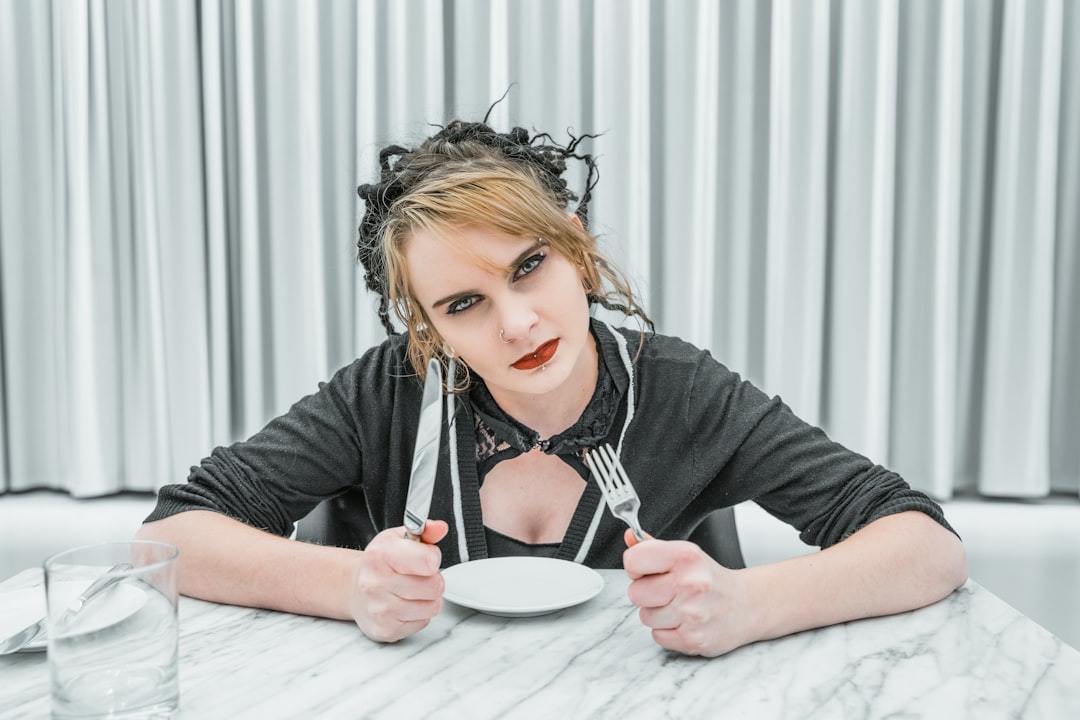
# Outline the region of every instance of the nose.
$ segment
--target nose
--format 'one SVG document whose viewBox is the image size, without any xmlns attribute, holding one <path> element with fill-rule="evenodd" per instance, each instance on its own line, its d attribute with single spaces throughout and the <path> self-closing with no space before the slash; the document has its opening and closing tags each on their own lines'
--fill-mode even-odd
<svg viewBox="0 0 1080 720">
<path fill-rule="evenodd" d="M 518 298 L 505 301 L 498 316 L 500 321 L 499 327 L 495 331 L 505 344 L 528 339 L 533 329 L 539 321 L 539 317 L 529 304 Z"/>
</svg>

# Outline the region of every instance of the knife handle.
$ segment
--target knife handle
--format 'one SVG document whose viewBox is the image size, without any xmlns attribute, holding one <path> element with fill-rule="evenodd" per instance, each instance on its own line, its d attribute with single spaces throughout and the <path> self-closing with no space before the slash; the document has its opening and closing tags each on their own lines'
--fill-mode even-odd
<svg viewBox="0 0 1080 720">
<path fill-rule="evenodd" d="M 422 542 L 421 536 L 426 526 L 426 519 L 419 516 L 406 508 L 404 515 L 403 522 L 405 530 L 404 538 L 407 539 Z"/>
</svg>

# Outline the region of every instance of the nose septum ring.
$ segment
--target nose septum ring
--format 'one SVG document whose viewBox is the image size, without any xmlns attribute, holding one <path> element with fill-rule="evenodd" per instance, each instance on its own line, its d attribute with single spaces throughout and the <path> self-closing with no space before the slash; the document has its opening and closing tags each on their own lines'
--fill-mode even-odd
<svg viewBox="0 0 1080 720">
<path fill-rule="evenodd" d="M 499 337 L 502 342 L 508 344 L 512 343 L 514 341 L 505 339 L 505 331 L 504 329 L 500 329 L 499 333 Z"/>
</svg>

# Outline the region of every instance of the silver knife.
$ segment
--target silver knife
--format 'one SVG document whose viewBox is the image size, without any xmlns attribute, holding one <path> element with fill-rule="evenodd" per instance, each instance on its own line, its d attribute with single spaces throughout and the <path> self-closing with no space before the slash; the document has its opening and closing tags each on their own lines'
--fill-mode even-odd
<svg viewBox="0 0 1080 720">
<path fill-rule="evenodd" d="M 124 575 L 118 573 L 131 569 L 131 565 L 125 562 L 113 566 L 90 585 L 64 612 L 60 619 L 56 621 L 55 626 L 60 627 L 66 626 L 89 602 L 113 585 L 124 579 Z M 37 640 L 45 633 L 46 618 L 42 618 L 0 642 L 0 655 L 16 652 Z"/>
<path fill-rule="evenodd" d="M 428 517 L 434 487 L 439 454 L 442 419 L 442 373 L 440 363 L 433 357 L 428 364 L 417 432 L 411 475 L 404 516 L 405 538 L 419 541 Z"/>
</svg>

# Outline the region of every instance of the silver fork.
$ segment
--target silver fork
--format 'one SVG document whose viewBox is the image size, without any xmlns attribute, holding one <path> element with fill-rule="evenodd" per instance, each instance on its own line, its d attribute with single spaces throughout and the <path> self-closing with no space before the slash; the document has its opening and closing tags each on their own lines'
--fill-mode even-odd
<svg viewBox="0 0 1080 720">
<path fill-rule="evenodd" d="M 641 528 L 638 515 L 640 500 L 618 457 L 609 444 L 604 444 L 585 454 L 585 459 L 601 490 L 607 504 L 614 515 L 629 525 L 638 541 L 646 540 Z"/>
</svg>

